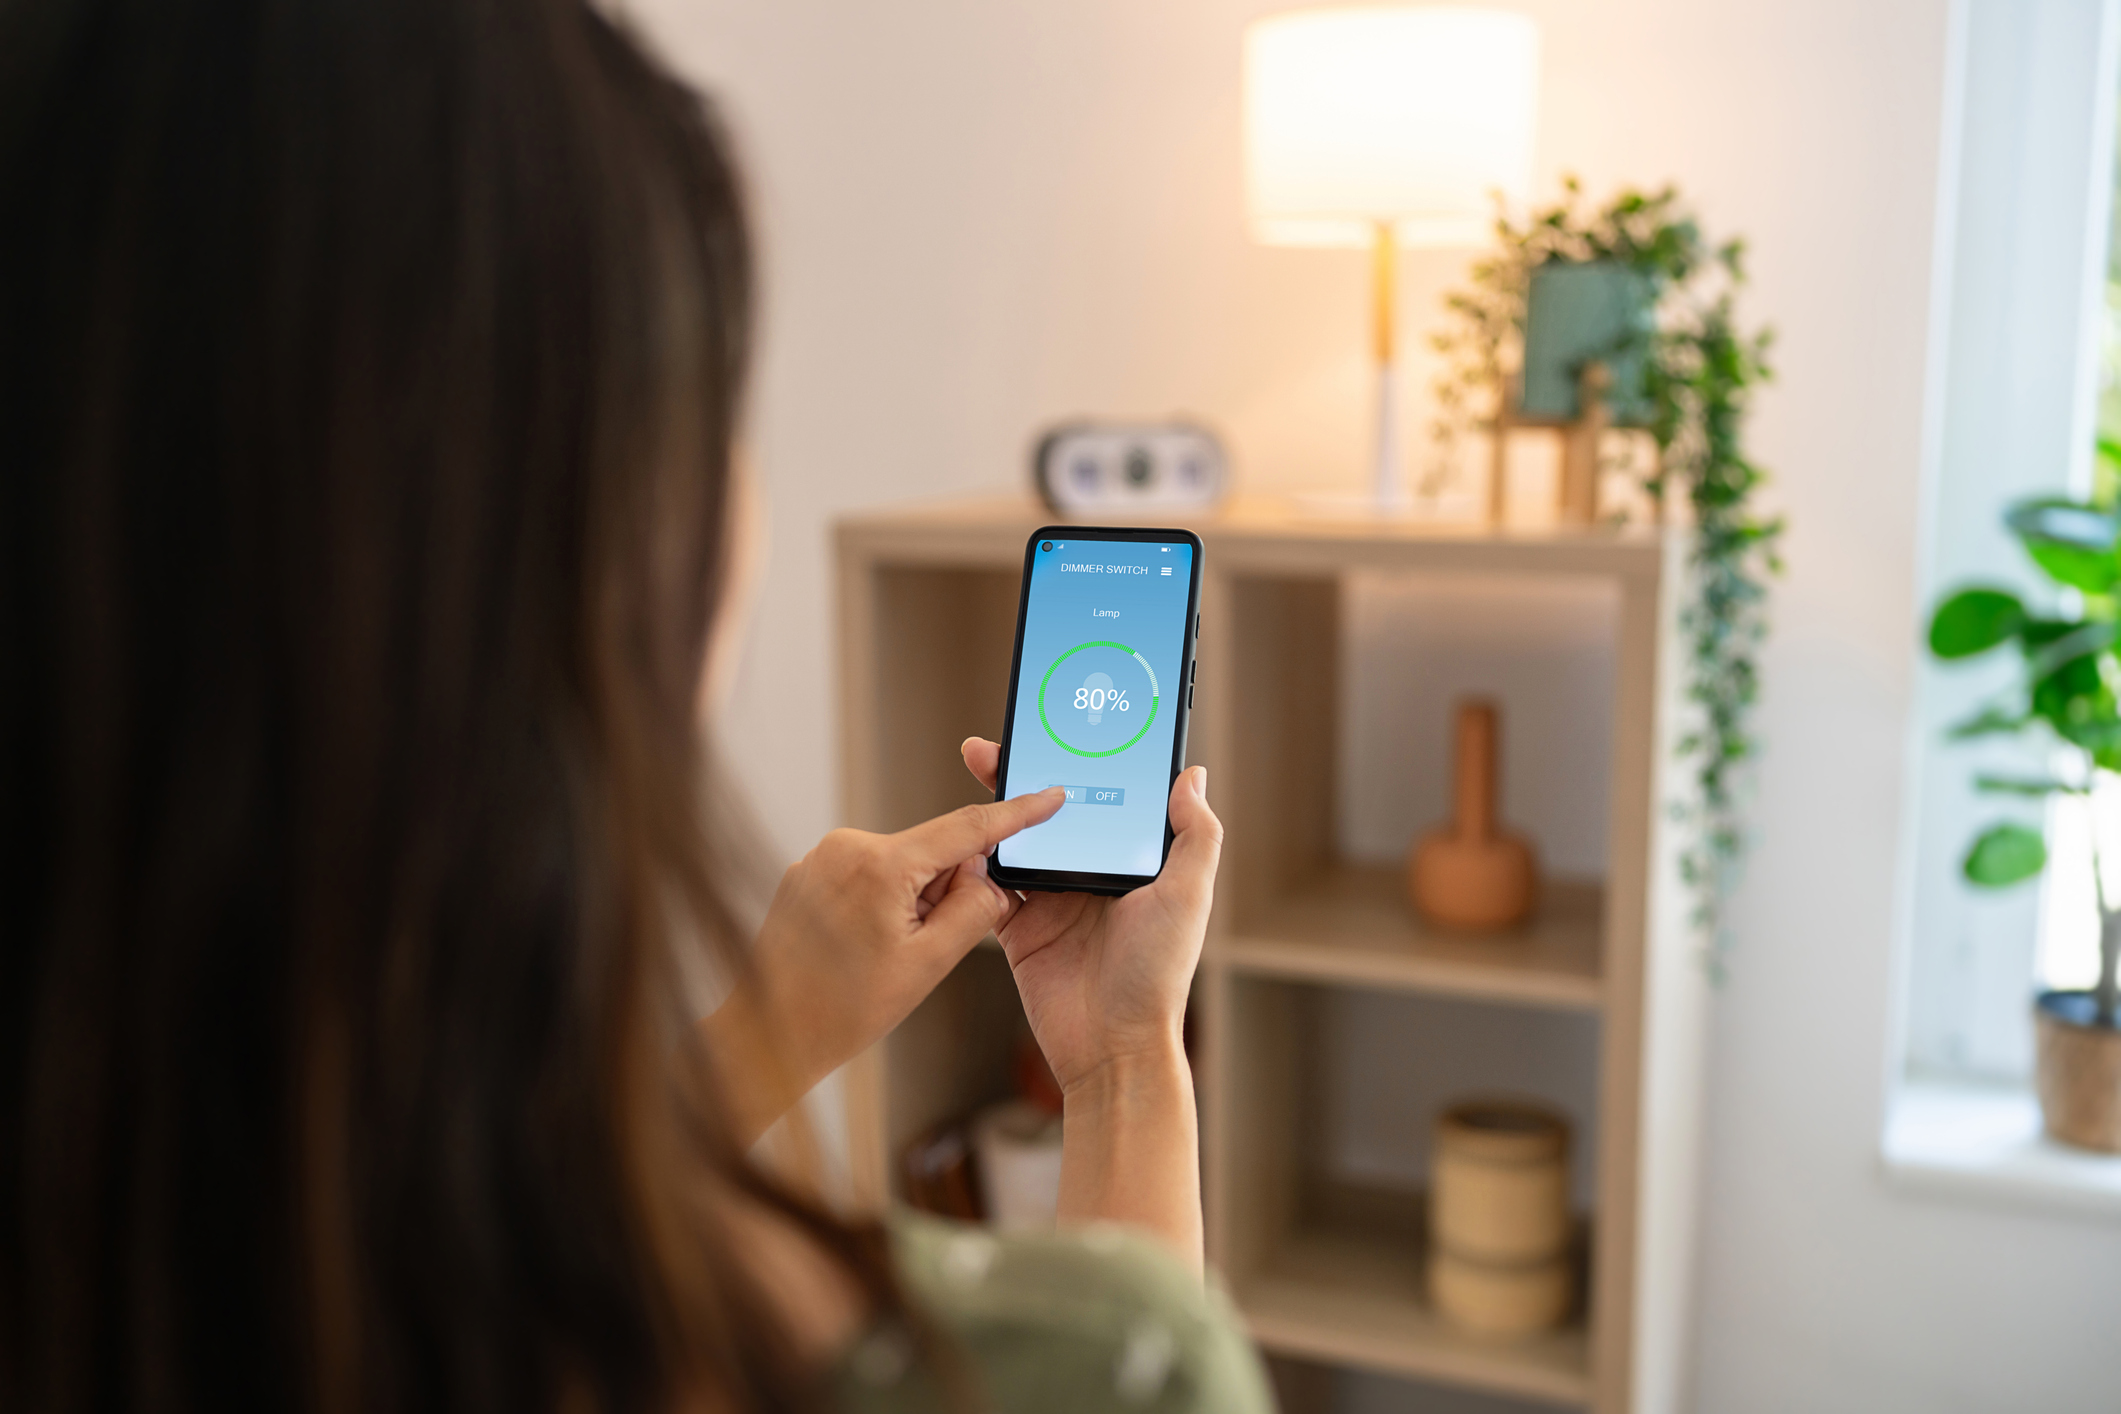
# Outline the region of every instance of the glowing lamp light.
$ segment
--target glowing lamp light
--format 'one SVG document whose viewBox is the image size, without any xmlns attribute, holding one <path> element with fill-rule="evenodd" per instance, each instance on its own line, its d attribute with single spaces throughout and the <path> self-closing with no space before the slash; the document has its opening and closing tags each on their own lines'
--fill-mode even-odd
<svg viewBox="0 0 2121 1414">
<path fill-rule="evenodd" d="M 1516 205 L 1531 193 L 1540 36 L 1532 19 L 1509 11 L 1441 6 L 1371 5 L 1300 10 L 1256 21 L 1246 32 L 1244 121 L 1249 209 L 1256 239 L 1275 245 L 1370 246 L 1376 254 L 1376 341 L 1380 381 L 1377 501 L 1382 509 L 1404 505 L 1406 493 L 1397 469 L 1391 397 L 1393 255 L 1397 246 L 1477 246 L 1487 239 L 1497 193 Z"/>
</svg>

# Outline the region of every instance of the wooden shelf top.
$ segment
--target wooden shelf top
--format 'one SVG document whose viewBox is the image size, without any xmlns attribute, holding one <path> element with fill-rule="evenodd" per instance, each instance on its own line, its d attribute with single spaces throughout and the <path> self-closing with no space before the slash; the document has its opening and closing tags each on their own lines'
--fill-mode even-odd
<svg viewBox="0 0 2121 1414">
<path fill-rule="evenodd" d="M 1301 499 L 1235 496 L 1210 516 L 1158 517 L 1151 511 L 1086 523 L 1150 523 L 1183 526 L 1203 536 L 1217 569 L 1260 573 L 1317 573 L 1359 568 L 1602 575 L 1653 578 L 1660 573 L 1666 532 L 1653 528 L 1490 527 L 1479 525 L 1308 508 Z M 992 497 L 901 506 L 846 515 L 836 523 L 842 545 L 890 559 L 937 565 L 1016 567 L 1027 535 L 1057 518 L 1029 497 Z"/>
<path fill-rule="evenodd" d="M 1318 1361 L 1362 1367 L 1395 1375 L 1450 1383 L 1501 1394 L 1580 1406 L 1590 1399 L 1589 1342 L 1582 1323 L 1528 1337 L 1506 1340 L 1472 1335 L 1451 1325 L 1427 1304 L 1419 1242 L 1382 1240 L 1375 1231 L 1328 1227 L 1300 1229 L 1282 1240 L 1269 1261 L 1237 1290 L 1237 1301 L 1257 1342 L 1271 1351 Z"/>
<path fill-rule="evenodd" d="M 1317 983 L 1437 994 L 1575 1010 L 1598 1010 L 1602 1001 L 1601 950 L 1603 891 L 1597 884 L 1560 880 L 1547 882 L 1539 910 L 1527 924 L 1503 934 L 1472 936 L 1441 932 L 1425 926 L 1405 903 L 1403 871 L 1395 867 L 1340 866 L 1250 918 L 1242 918 L 1217 946 L 1219 961 L 1239 971 Z"/>
</svg>

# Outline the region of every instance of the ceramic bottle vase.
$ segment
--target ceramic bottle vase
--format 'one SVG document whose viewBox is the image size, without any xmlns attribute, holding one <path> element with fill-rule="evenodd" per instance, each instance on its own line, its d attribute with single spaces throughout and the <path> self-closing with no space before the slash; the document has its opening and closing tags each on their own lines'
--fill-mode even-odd
<svg viewBox="0 0 2121 1414">
<path fill-rule="evenodd" d="M 1456 736 L 1455 812 L 1451 822 L 1419 839 L 1410 856 L 1408 882 L 1411 901 L 1418 912 L 1437 926 L 1470 931 L 1505 929 L 1527 917 L 1536 894 L 1536 864 L 1532 848 L 1524 838 L 1502 829 L 1497 818 L 1499 712 L 1494 702 L 1476 699 L 1459 704 Z"/>
</svg>

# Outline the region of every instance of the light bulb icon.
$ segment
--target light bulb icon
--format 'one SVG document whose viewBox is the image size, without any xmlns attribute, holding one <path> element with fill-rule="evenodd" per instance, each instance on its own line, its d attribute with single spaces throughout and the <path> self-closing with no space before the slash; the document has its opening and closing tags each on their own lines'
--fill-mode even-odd
<svg viewBox="0 0 2121 1414">
<path fill-rule="evenodd" d="M 1084 689 L 1092 706 L 1088 710 L 1087 720 L 1090 725 L 1101 723 L 1104 705 L 1115 700 L 1114 681 L 1110 676 L 1102 672 L 1094 672 L 1087 677 L 1084 683 Z"/>
</svg>

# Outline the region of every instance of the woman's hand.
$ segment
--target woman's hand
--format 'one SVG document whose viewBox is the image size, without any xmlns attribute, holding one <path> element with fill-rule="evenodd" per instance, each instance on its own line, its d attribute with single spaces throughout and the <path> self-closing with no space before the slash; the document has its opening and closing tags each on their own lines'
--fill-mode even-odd
<svg viewBox="0 0 2121 1414">
<path fill-rule="evenodd" d="M 705 1024 L 708 1040 L 734 1080 L 735 1125 L 742 1140 L 752 1140 L 827 1075 L 895 1027 L 984 935 L 1007 925 L 1019 900 L 987 879 L 985 856 L 1002 840 L 1051 817 L 1065 800 L 1064 791 L 1054 788 L 1004 802 L 969 806 L 892 836 L 836 829 L 783 876 L 752 953 L 750 968 L 726 1002 Z"/>
<path fill-rule="evenodd" d="M 1189 987 L 1201 952 L 1224 831 L 1206 801 L 1206 770 L 1197 766 L 1183 772 L 1172 788 L 1169 807 L 1175 838 L 1163 870 L 1154 882 L 1119 898 L 1077 894 L 1030 893 L 996 929 L 1011 964 L 1032 1030 L 1065 1094 L 1110 1064 L 1145 1057 L 1167 1058 L 1177 1050 Z M 997 744 L 974 737 L 962 744 L 967 767 L 991 790 L 999 761 Z"/>
<path fill-rule="evenodd" d="M 1163 869 L 1154 882 L 1117 899 L 1079 894 L 1031 893 L 998 927 L 1031 1027 L 1064 1092 L 1063 1156 L 1058 1215 L 1062 1222 L 1113 1221 L 1135 1224 L 1154 1234 L 1197 1273 L 1203 1262 L 1196 1106 L 1180 1032 L 1190 983 L 1201 952 L 1223 832 L 1205 797 L 1206 771 L 1197 766 L 1182 774 L 1169 795 L 1169 817 L 1176 835 Z M 975 737 L 962 746 L 968 768 L 992 789 L 999 748 Z"/>
</svg>

